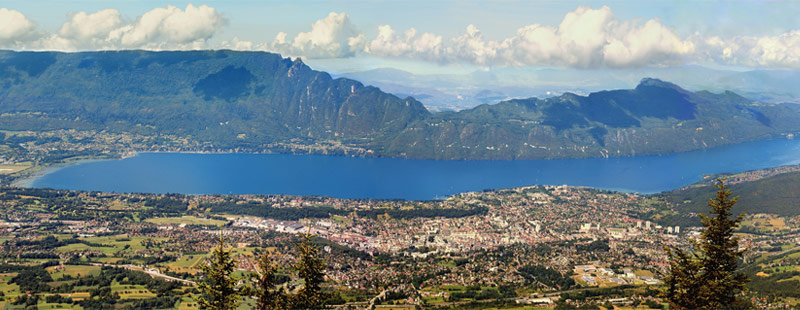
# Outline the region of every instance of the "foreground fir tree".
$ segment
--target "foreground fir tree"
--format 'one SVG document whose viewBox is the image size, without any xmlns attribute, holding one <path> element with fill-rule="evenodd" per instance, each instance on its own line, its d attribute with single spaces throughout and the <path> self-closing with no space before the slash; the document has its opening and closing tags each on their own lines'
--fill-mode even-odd
<svg viewBox="0 0 800 310">
<path fill-rule="evenodd" d="M 238 279 L 233 276 L 235 264 L 230 251 L 226 250 L 224 237 L 220 236 L 218 240 L 218 246 L 214 248 L 212 255 L 207 264 L 202 264 L 200 268 L 203 276 L 202 281 L 198 284 L 201 294 L 198 303 L 201 309 L 225 310 L 234 309 L 238 307 L 240 300 L 240 292 L 237 286 Z"/>
<path fill-rule="evenodd" d="M 745 251 L 739 250 L 739 239 L 733 235 L 735 229 L 742 219 L 743 213 L 733 219 L 731 210 L 739 197 L 731 198 L 731 193 L 725 185 L 723 179 L 717 179 L 715 186 L 718 188 L 717 196 L 709 200 L 708 205 L 711 209 L 710 216 L 700 215 L 704 229 L 699 241 L 693 241 L 693 248 L 688 252 L 679 248 L 667 249 L 670 257 L 670 272 L 665 276 L 666 289 L 665 294 L 672 308 L 679 309 L 731 309 L 747 307 L 746 301 L 738 298 L 737 295 L 744 290 L 747 279 L 744 274 L 737 272 L 739 260 Z"/>
<path fill-rule="evenodd" d="M 314 236 L 309 233 L 302 235 L 303 241 L 297 246 L 298 255 L 297 262 L 294 268 L 297 272 L 299 277 L 304 280 L 304 285 L 292 299 L 292 308 L 297 309 L 319 309 L 324 307 L 326 296 L 321 289 L 321 285 L 324 281 L 325 271 L 326 266 L 324 260 L 318 257 L 318 248 L 311 244 L 311 238 Z"/>
<path fill-rule="evenodd" d="M 277 275 L 278 267 L 273 261 L 272 254 L 268 251 L 266 251 L 260 258 L 257 264 L 258 270 L 253 276 L 252 280 L 253 286 L 253 293 L 256 303 L 256 309 L 264 310 L 281 309 L 287 308 L 285 292 L 281 289 L 276 287 L 278 283 L 278 279 Z"/>
</svg>

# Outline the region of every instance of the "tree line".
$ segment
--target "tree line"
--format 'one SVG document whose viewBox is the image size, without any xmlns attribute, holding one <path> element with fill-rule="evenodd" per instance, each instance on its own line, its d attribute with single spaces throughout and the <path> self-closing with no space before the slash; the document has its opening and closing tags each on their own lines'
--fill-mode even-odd
<svg viewBox="0 0 800 310">
<path fill-rule="evenodd" d="M 197 284 L 201 294 L 197 300 L 201 309 L 227 310 L 237 309 L 244 298 L 251 297 L 255 302 L 255 309 L 318 309 L 323 307 L 331 296 L 322 290 L 321 286 L 325 281 L 325 273 L 326 263 L 319 255 L 319 247 L 312 243 L 313 234 L 300 234 L 301 242 L 296 246 L 297 259 L 291 269 L 303 282 L 303 286 L 292 292 L 282 285 L 286 279 L 279 274 L 279 267 L 275 261 L 276 255 L 267 250 L 258 258 L 256 272 L 246 277 L 239 277 L 234 275 L 235 263 L 231 249 L 226 248 L 225 238 L 221 235 L 206 264 L 201 265 L 202 281 Z"/>
</svg>

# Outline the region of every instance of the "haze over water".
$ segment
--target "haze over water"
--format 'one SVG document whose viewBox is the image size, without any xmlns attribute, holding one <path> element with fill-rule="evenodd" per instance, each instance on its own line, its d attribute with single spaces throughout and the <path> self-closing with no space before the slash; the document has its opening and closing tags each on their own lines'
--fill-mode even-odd
<svg viewBox="0 0 800 310">
<path fill-rule="evenodd" d="M 504 188 L 539 184 L 584 186 L 614 190 L 647 193 L 669 190 L 697 182 L 705 174 L 736 172 L 800 163 L 800 140 L 785 140 L 781 139 L 747 143 L 704 150 L 660 156 L 647 156 L 612 158 L 506 161 L 488 161 L 484 160 L 456 161 L 338 157 L 314 155 L 256 154 L 212 154 L 144 153 L 128 159 L 78 163 L 52 172 L 33 181 L 30 185 L 34 187 L 115 192 L 180 193 L 191 194 L 271 194 L 316 195 L 344 198 L 367 198 L 423 200 L 439 198 L 462 192 Z"/>
</svg>

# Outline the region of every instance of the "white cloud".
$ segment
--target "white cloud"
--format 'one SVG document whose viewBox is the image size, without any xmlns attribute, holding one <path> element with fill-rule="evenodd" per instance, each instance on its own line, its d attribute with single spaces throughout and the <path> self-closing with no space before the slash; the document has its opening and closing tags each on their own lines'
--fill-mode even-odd
<svg viewBox="0 0 800 310">
<path fill-rule="evenodd" d="M 60 39 L 71 41 L 75 47 L 84 47 L 88 48 L 102 46 L 109 44 L 109 33 L 121 26 L 122 22 L 119 11 L 112 9 L 106 9 L 90 14 L 84 12 L 79 12 L 71 15 L 70 19 L 61 26 L 57 33 L 57 37 L 52 37 L 47 40 L 57 41 Z"/>
<path fill-rule="evenodd" d="M 709 62 L 758 67 L 800 67 L 800 30 L 788 32 L 780 36 L 720 38 L 716 37 L 706 38 L 699 34 L 683 38 L 656 19 L 623 21 L 615 17 L 608 5 L 597 9 L 581 6 L 567 13 L 557 27 L 538 24 L 531 24 L 520 28 L 511 36 L 501 40 L 486 40 L 476 25 L 468 25 L 464 34 L 447 39 L 433 33 L 421 33 L 414 28 L 410 28 L 401 33 L 387 25 L 378 26 L 376 37 L 368 41 L 344 13 L 332 13 L 313 24 L 310 32 L 301 33 L 290 39 L 285 32 L 280 32 L 270 44 L 270 50 L 294 56 L 319 57 L 351 57 L 358 54 L 386 57 L 401 57 L 446 63 L 461 62 L 491 66 L 558 66 L 578 68 L 620 68 Z"/>
<path fill-rule="evenodd" d="M 566 15 L 557 29 L 556 36 L 561 55 L 553 55 L 560 58 L 567 64 L 580 67 L 586 67 L 595 66 L 602 62 L 601 49 L 617 36 L 624 35 L 624 31 L 617 31 L 620 22 L 614 18 L 610 8 L 605 6 L 597 10 L 581 6 Z M 548 42 L 538 42 L 543 45 Z"/>
<path fill-rule="evenodd" d="M 351 22 L 348 14 L 333 12 L 311 24 L 311 30 L 292 36 L 280 31 L 272 41 L 260 42 L 241 40 L 237 37 L 210 46 L 207 42 L 228 23 L 220 12 L 211 6 L 189 4 L 183 9 L 173 6 L 153 9 L 132 20 L 126 20 L 117 9 L 71 13 L 55 34 L 37 31 L 37 25 L 18 11 L 0 7 L 0 48 L 73 51 L 82 50 L 145 49 L 153 50 L 221 48 L 239 50 L 268 50 L 290 56 L 317 58 L 338 58 L 365 55 L 416 59 L 444 63 L 468 63 L 486 66 L 557 66 L 579 68 L 608 68 L 658 66 L 686 63 L 710 63 L 753 67 L 800 68 L 800 30 L 791 30 L 779 35 L 764 36 L 706 37 L 699 33 L 683 37 L 656 19 L 642 20 L 619 20 L 607 5 L 597 9 L 582 6 L 566 14 L 558 25 L 551 26 L 534 23 L 521 27 L 501 40 L 487 40 L 475 25 L 468 25 L 463 34 L 448 38 L 416 29 L 396 30 L 389 25 L 379 25 L 376 36 L 369 38 Z"/>
<path fill-rule="evenodd" d="M 490 64 L 494 59 L 498 51 L 497 46 L 497 42 L 485 42 L 481 32 L 478 28 L 471 24 L 466 27 L 466 33 L 450 40 L 451 45 L 446 48 L 448 58 L 453 58 L 456 60 L 468 61 L 479 65 Z"/>
<path fill-rule="evenodd" d="M 632 22 L 624 22 L 615 18 L 610 8 L 605 6 L 599 9 L 581 7 L 567 14 L 557 28 L 538 24 L 533 24 L 519 28 L 514 36 L 498 41 L 485 41 L 476 27 L 470 25 L 465 34 L 451 40 L 452 44 L 448 49 L 451 58 L 483 65 L 529 65 L 562 66 L 583 68 L 600 67 L 625 67 L 651 65 L 658 65 L 675 62 L 693 51 L 693 43 L 680 39 L 675 33 L 655 20 L 649 20 L 642 25 Z"/>
<path fill-rule="evenodd" d="M 682 62 L 684 58 L 694 52 L 694 45 L 691 41 L 682 40 L 672 31 L 654 20 L 650 20 L 640 27 L 635 27 L 625 32 L 623 36 L 609 40 L 608 44 L 604 45 L 602 53 L 605 64 L 612 67 L 620 67 L 669 64 Z"/>
<path fill-rule="evenodd" d="M 242 40 L 237 37 L 232 38 L 234 39 L 223 41 L 217 46 L 214 48 L 222 49 L 226 49 L 242 51 L 267 51 L 267 43 L 255 43 L 251 41 Z"/>
<path fill-rule="evenodd" d="M 156 50 L 169 49 L 201 49 L 208 48 L 206 41 L 219 31 L 227 22 L 215 8 L 204 5 L 196 6 L 190 4 L 183 10 L 174 6 L 168 6 L 164 8 L 156 8 L 141 15 L 134 22 L 124 23 L 119 11 L 112 9 L 105 9 L 93 13 L 79 12 L 70 15 L 55 34 L 45 35 L 25 40 L 17 39 L 15 46 L 23 49 L 72 51 L 81 50 L 146 49 Z M 4 33 L 8 32 L 17 37 L 34 31 L 35 26 L 19 12 L 0 8 L 0 43 L 2 43 Z M 3 26 L 4 21 L 12 27 Z M 10 18 L 5 18 L 5 14 L 9 14 Z"/>
<path fill-rule="evenodd" d="M 648 20 L 642 24 L 622 21 L 615 18 L 610 8 L 606 6 L 599 9 L 580 7 L 566 14 L 561 23 L 556 27 L 533 24 L 519 28 L 514 35 L 502 40 L 492 41 L 485 40 L 480 30 L 474 25 L 467 25 L 465 33 L 448 40 L 431 33 L 418 34 L 415 28 L 411 28 L 402 34 L 398 34 L 388 25 L 379 26 L 377 37 L 366 44 L 363 53 L 378 56 L 404 57 L 447 62 L 465 62 L 479 65 L 546 66 L 560 66 L 584 68 L 601 67 L 624 67 L 668 64 L 681 61 L 694 51 L 694 44 L 681 38 L 657 20 Z"/>
<path fill-rule="evenodd" d="M 754 63 L 743 62 L 747 65 L 752 65 L 756 64 L 760 66 L 771 67 L 781 67 L 786 66 L 796 68 L 800 68 L 800 30 L 796 30 L 776 36 L 762 37 L 755 40 L 755 44 L 749 49 L 748 56 Z"/>
<path fill-rule="evenodd" d="M 693 35 L 691 39 L 697 46 L 696 58 L 701 61 L 741 66 L 775 68 L 787 68 L 800 69 L 800 30 L 792 30 L 779 35 L 758 37 L 748 36 L 742 36 L 724 39 L 719 37 L 704 38 L 699 34 Z"/>
<path fill-rule="evenodd" d="M 444 50 L 442 37 L 431 33 L 425 33 L 419 34 L 415 28 L 410 28 L 401 35 L 399 35 L 388 25 L 382 25 L 378 27 L 378 34 L 375 39 L 368 42 L 364 48 L 364 52 L 369 54 L 379 56 L 416 58 L 439 61 L 443 54 Z"/>
<path fill-rule="evenodd" d="M 362 49 L 365 38 L 363 34 L 351 23 L 347 14 L 331 12 L 328 16 L 313 23 L 309 32 L 302 32 L 298 34 L 292 39 L 288 39 L 288 35 L 282 31 L 278 34 L 271 44 L 272 50 L 294 56 L 304 56 L 314 58 L 326 58 L 349 57 L 354 56 L 356 51 Z"/>
<path fill-rule="evenodd" d="M 4 8 L 0 8 L 0 46 L 11 46 L 19 44 L 18 42 L 22 40 L 28 39 L 35 34 L 36 25 L 26 17 L 21 12 Z"/>
<path fill-rule="evenodd" d="M 201 41 L 207 40 L 217 32 L 221 26 L 227 25 L 227 21 L 214 8 L 204 5 L 196 7 L 189 3 L 185 10 L 172 6 L 164 8 L 157 8 L 145 13 L 134 23 L 115 30 L 109 34 L 112 39 L 118 38 L 122 47 L 132 48 L 162 46 L 166 44 L 187 45 L 194 45 Z"/>
</svg>

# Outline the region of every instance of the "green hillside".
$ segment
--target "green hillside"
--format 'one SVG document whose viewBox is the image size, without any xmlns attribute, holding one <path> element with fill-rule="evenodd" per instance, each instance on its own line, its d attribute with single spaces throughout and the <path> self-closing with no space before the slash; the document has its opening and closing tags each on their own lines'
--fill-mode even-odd
<svg viewBox="0 0 800 310">
<path fill-rule="evenodd" d="M 720 94 L 687 91 L 673 84 L 653 79 L 644 79 L 635 89 L 604 91 L 582 96 L 570 93 L 547 99 L 535 98 L 512 100 L 462 111 L 430 114 L 421 103 L 411 97 L 401 98 L 350 79 L 332 79 L 329 74 L 313 70 L 301 62 L 264 52 L 206 51 L 161 52 L 120 51 L 68 53 L 0 51 L 0 130 L 21 131 L 68 129 L 149 135 L 157 133 L 185 137 L 203 147 L 196 151 L 282 151 L 274 145 L 312 146 L 319 143 L 333 144 L 356 150 L 357 155 L 442 159 L 532 159 L 623 156 L 670 153 L 775 137 L 800 132 L 800 107 L 788 104 L 766 104 L 754 102 L 730 92 Z"/>
<path fill-rule="evenodd" d="M 750 182 L 745 182 L 731 185 L 730 189 L 735 195 L 739 196 L 739 200 L 732 210 L 734 214 L 745 212 L 752 214 L 759 213 L 771 213 L 786 216 L 793 216 L 800 215 L 800 172 L 789 172 Z M 709 185 L 671 191 L 662 194 L 667 201 L 677 204 L 677 209 L 682 213 L 709 213 L 706 203 L 710 198 L 715 196 L 717 189 Z"/>
</svg>

